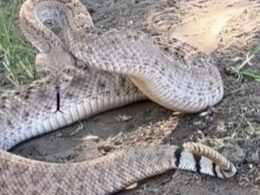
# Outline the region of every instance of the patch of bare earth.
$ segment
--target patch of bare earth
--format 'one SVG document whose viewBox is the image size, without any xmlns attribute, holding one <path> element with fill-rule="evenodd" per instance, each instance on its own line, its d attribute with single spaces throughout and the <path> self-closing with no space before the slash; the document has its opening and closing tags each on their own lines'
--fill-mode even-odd
<svg viewBox="0 0 260 195">
<path fill-rule="evenodd" d="M 176 48 L 174 43 L 170 44 L 169 40 L 176 38 L 211 55 L 220 69 L 225 85 L 225 97 L 220 104 L 199 114 L 187 115 L 179 115 L 163 108 L 149 101 L 141 102 L 96 116 L 71 126 L 29 141 L 16 147 L 13 152 L 27 157 L 54 162 L 72 162 L 92 159 L 131 145 L 153 143 L 164 143 L 179 144 L 191 140 L 205 143 L 219 150 L 237 165 L 239 169 L 238 175 L 226 181 L 214 178 L 181 171 L 176 171 L 144 182 L 133 190 L 119 193 L 128 195 L 139 194 L 160 194 L 169 195 L 176 194 L 189 195 L 214 194 L 233 195 L 260 194 L 260 87 L 259 83 L 249 81 L 239 82 L 225 71 L 227 67 L 237 65 L 242 62 L 242 58 L 248 50 L 259 43 L 259 3 L 255 1 L 237 0 L 210 1 L 196 0 L 192 1 L 154 0 L 81 0 L 90 11 L 97 26 L 108 28 L 122 26 L 142 29 L 150 34 L 152 38 L 160 38 L 166 41 L 160 46 L 167 52 L 172 53 Z M 253 58 L 251 69 L 260 68 L 259 58 Z"/>
</svg>

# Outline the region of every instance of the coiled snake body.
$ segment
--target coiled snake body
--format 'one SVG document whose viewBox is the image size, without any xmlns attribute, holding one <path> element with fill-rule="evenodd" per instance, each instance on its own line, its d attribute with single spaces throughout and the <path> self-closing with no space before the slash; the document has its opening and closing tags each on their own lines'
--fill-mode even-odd
<svg viewBox="0 0 260 195">
<path fill-rule="evenodd" d="M 167 55 L 153 44 L 149 38 L 141 32 L 132 30 L 112 30 L 105 33 L 94 27 L 90 16 L 85 7 L 77 0 L 26 0 L 23 5 L 20 12 L 20 20 L 21 28 L 26 37 L 39 51 L 36 60 L 36 67 L 42 78 L 30 85 L 15 91 L 9 91 L 1 96 L 1 106 L 0 155 L 0 179 L 1 193 L 6 194 L 109 194 L 122 189 L 141 179 L 155 175 L 174 168 L 186 169 L 224 178 L 233 176 L 236 172 L 236 168 L 222 156 L 208 147 L 197 144 L 186 144 L 184 148 L 177 148 L 173 146 L 160 146 L 136 147 L 91 161 L 83 163 L 67 164 L 57 164 L 40 162 L 19 157 L 4 151 L 29 138 L 51 131 L 92 115 L 145 98 L 144 94 L 154 101 L 170 109 L 185 112 L 198 112 L 219 102 L 223 96 L 223 84 L 218 70 L 204 54 L 198 54 L 189 58 L 184 64 Z M 60 85 L 62 99 L 61 112 L 55 112 L 55 96 L 47 91 L 55 85 Z M 57 23 L 60 28 L 56 34 L 48 27 L 48 21 Z"/>
</svg>

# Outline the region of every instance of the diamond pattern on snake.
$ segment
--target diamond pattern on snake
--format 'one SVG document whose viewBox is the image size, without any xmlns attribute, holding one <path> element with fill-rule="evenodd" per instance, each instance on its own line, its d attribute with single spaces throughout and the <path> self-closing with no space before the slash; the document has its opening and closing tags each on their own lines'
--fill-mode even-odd
<svg viewBox="0 0 260 195">
<path fill-rule="evenodd" d="M 36 161 L 12 154 L 7 151 L 16 145 L 29 139 L 57 129 L 102 112 L 148 98 L 153 101 L 171 110 L 187 113 L 197 113 L 217 104 L 222 100 L 224 93 L 223 83 L 220 72 L 211 56 L 204 52 L 202 47 L 198 50 L 197 43 L 183 39 L 181 32 L 186 26 L 174 32 L 174 36 L 167 40 L 174 40 L 171 52 L 178 47 L 178 51 L 182 52 L 183 58 L 178 59 L 161 48 L 169 43 L 159 36 L 150 37 L 142 30 L 118 28 L 108 30 L 96 28 L 88 11 L 79 0 L 26 0 L 21 7 L 19 21 L 22 32 L 38 51 L 35 62 L 39 79 L 29 85 L 8 91 L 1 95 L 0 108 L 0 180 L 1 192 L 5 194 L 19 194 L 23 195 L 36 194 L 110 194 L 123 189 L 141 180 L 176 168 L 192 171 L 222 178 L 228 178 L 234 176 L 237 172 L 236 167 L 223 156 L 211 148 L 197 143 L 187 143 L 182 147 L 166 145 L 137 146 L 86 162 L 67 164 L 59 164 Z M 157 32 L 162 30 L 162 35 L 166 32 L 161 23 L 157 22 L 151 27 Z M 193 0 L 194 6 L 203 2 Z M 207 44 L 204 49 L 209 49 Z M 159 14 L 152 17 L 160 17 Z"/>
</svg>

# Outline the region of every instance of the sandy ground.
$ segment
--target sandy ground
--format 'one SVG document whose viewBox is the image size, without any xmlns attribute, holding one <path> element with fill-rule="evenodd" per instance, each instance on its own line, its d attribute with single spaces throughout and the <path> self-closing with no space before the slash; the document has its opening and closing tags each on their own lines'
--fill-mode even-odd
<svg viewBox="0 0 260 195">
<path fill-rule="evenodd" d="M 215 147 L 237 165 L 239 172 L 235 177 L 226 181 L 214 178 L 181 171 L 172 172 L 143 182 L 135 189 L 118 193 L 130 195 L 138 194 L 143 195 L 149 194 L 180 195 L 199 195 L 204 194 L 215 195 L 233 195 L 260 194 L 260 87 L 259 83 L 247 80 L 243 82 L 239 82 L 225 71 L 227 67 L 236 64 L 233 59 L 242 55 L 252 45 L 248 45 L 242 52 L 231 53 L 229 58 L 221 57 L 221 52 L 212 53 L 219 65 L 225 84 L 225 97 L 219 105 L 200 114 L 186 115 L 179 115 L 148 101 L 141 102 L 99 115 L 49 134 L 33 139 L 14 148 L 13 152 L 30 158 L 54 162 L 76 162 L 94 158 L 127 146 L 143 143 L 162 143 L 181 144 L 186 141 L 199 141 Z M 155 5 L 156 0 L 96 0 L 81 0 L 90 11 L 96 24 L 104 28 L 122 27 L 129 26 L 142 29 L 143 19 L 150 14 Z M 178 7 L 178 2 L 165 0 L 163 6 L 157 7 Z M 259 68 L 259 59 L 255 58 L 253 68 Z M 175 33 L 183 32 L 186 26 L 181 26 Z M 189 39 L 193 44 L 195 39 Z M 204 48 L 208 48 L 209 44 Z"/>
</svg>

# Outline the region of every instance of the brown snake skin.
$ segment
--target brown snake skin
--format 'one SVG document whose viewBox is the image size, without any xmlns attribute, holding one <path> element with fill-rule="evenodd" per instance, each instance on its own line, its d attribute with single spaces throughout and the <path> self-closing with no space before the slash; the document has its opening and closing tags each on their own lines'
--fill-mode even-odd
<svg viewBox="0 0 260 195">
<path fill-rule="evenodd" d="M 188 58 L 185 64 L 171 58 L 152 43 L 148 36 L 141 32 L 129 29 L 115 29 L 107 31 L 95 28 L 87 9 L 77 0 L 26 0 L 23 5 L 20 14 L 20 23 L 22 31 L 26 37 L 39 51 L 36 58 L 36 67 L 38 72 L 43 74 L 41 79 L 22 89 L 14 91 L 8 91 L 1 95 L 0 110 L 0 149 L 0 182 L 1 194 L 11 195 L 15 194 L 28 195 L 44 194 L 48 195 L 85 194 L 109 194 L 119 191 L 140 180 L 151 177 L 175 168 L 197 172 L 223 178 L 232 177 L 237 171 L 235 166 L 214 150 L 200 144 L 188 143 L 182 148 L 166 145 L 132 147 L 91 161 L 71 164 L 60 164 L 41 162 L 17 156 L 5 151 L 19 143 L 28 139 L 67 125 L 79 120 L 116 107 L 122 106 L 147 97 L 160 104 L 170 109 L 186 112 L 197 112 L 214 105 L 222 99 L 224 93 L 222 80 L 218 70 L 207 56 L 202 53 L 198 53 Z M 55 97 L 49 92 L 53 86 L 60 85 L 62 102 L 61 107 L 63 113 L 55 112 Z M 44 23 L 49 20 L 57 22 L 62 30 L 56 34 Z"/>
</svg>

